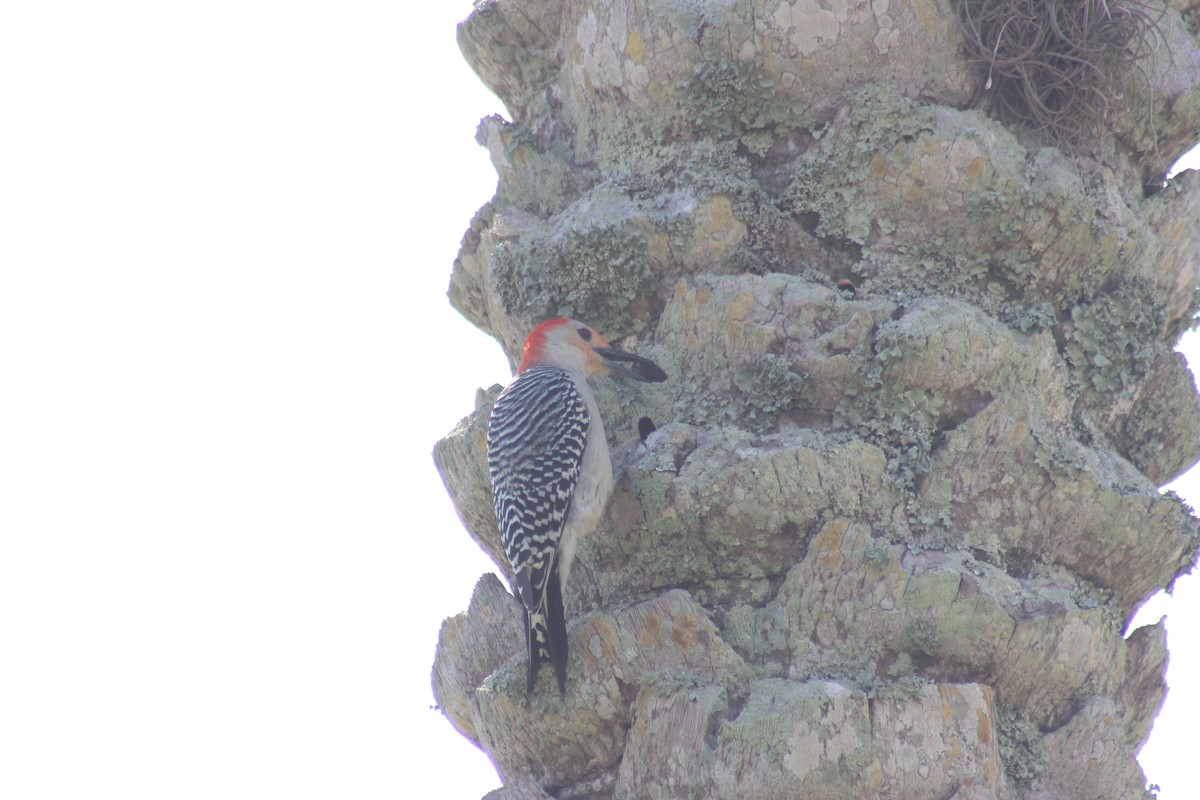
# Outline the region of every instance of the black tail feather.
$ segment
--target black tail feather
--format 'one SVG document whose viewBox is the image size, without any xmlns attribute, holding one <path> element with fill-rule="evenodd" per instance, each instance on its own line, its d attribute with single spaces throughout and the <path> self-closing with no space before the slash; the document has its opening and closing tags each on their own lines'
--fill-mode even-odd
<svg viewBox="0 0 1200 800">
<path fill-rule="evenodd" d="M 561 696 L 565 696 L 565 690 L 568 654 L 568 642 L 564 607 L 557 565 L 555 564 L 548 579 L 546 613 L 550 654 Z"/>
<path fill-rule="evenodd" d="M 548 662 L 553 666 L 560 694 L 565 697 L 565 689 L 568 654 L 568 648 L 565 615 L 558 572 L 555 564 L 548 576 L 542 611 L 530 613 L 526 608 L 526 640 L 528 656 L 527 683 L 527 696 L 532 695 L 541 663 Z"/>
<path fill-rule="evenodd" d="M 534 628 L 535 620 L 528 610 L 524 608 L 527 650 L 528 654 L 527 667 L 527 696 L 531 696 L 542 658 L 542 651 L 537 641 L 537 635 Z"/>
</svg>

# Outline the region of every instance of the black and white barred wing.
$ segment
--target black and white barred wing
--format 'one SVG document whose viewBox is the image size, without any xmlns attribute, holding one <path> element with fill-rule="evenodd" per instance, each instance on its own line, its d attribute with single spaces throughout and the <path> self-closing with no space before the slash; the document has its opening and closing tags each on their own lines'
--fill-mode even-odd
<svg viewBox="0 0 1200 800">
<path fill-rule="evenodd" d="M 536 367 L 519 375 L 502 393 L 493 408 L 488 433 L 488 463 L 493 483 L 493 497 L 503 548 L 513 568 L 517 593 L 528 612 L 541 612 L 546 599 L 547 583 L 581 468 L 590 419 L 586 402 L 570 376 L 564 371 L 549 367 Z"/>
</svg>

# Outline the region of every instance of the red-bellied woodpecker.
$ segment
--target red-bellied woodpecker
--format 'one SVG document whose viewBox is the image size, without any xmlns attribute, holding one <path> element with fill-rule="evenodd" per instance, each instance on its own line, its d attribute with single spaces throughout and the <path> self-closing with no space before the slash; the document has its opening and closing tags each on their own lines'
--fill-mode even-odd
<svg viewBox="0 0 1200 800">
<path fill-rule="evenodd" d="M 560 693 L 566 692 L 567 641 L 563 594 L 579 539 L 597 527 L 612 487 L 612 467 L 603 425 L 587 377 L 614 373 L 653 383 L 667 379 L 664 371 L 646 359 L 614 349 L 592 328 L 573 319 L 557 318 L 541 323 L 527 337 L 516 377 L 496 400 L 488 427 L 488 465 L 493 484 L 493 497 L 503 547 L 513 569 L 516 594 L 525 608 L 528 658 L 527 691 L 531 694 L 541 662 L 553 664 Z"/>
</svg>

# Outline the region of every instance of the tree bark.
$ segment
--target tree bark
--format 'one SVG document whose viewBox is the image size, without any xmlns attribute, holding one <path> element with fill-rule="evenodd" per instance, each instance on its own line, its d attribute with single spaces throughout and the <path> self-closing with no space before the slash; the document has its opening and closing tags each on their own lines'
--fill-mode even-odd
<svg viewBox="0 0 1200 800">
<path fill-rule="evenodd" d="M 1137 605 L 1193 566 L 1200 543 L 1195 518 L 1179 500 L 1156 490 L 1200 457 L 1200 403 L 1187 366 L 1171 347 L 1196 314 L 1200 241 L 1200 181 L 1186 172 L 1158 191 L 1162 167 L 1200 137 L 1200 58 L 1193 21 L 1182 6 L 1166 8 L 1157 26 L 1173 55 L 1143 65 L 1142 103 L 1111 119 L 1104 147 L 1060 149 L 995 114 L 981 67 L 968 61 L 955 9 L 943 1 L 501 0 L 480 5 L 458 32 L 465 57 L 512 114 L 482 121 L 478 134 L 501 176 L 497 195 L 472 221 L 452 276 L 451 303 L 516 357 L 524 335 L 540 318 L 569 313 L 666 368 L 668 384 L 598 384 L 619 480 L 603 525 L 580 547 L 567 596 L 571 654 L 565 700 L 545 678 L 526 701 L 520 607 L 494 576 L 481 578 L 469 610 L 444 624 L 434 667 L 434 692 L 452 724 L 492 756 L 506 784 L 493 798 L 1141 797 L 1146 783 L 1134 758 L 1164 697 L 1165 633 L 1160 624 L 1121 636 Z M 434 453 L 466 528 L 510 578 L 492 514 L 484 441 L 494 386 Z M 638 418 L 649 417 L 659 429 L 639 442 Z"/>
</svg>

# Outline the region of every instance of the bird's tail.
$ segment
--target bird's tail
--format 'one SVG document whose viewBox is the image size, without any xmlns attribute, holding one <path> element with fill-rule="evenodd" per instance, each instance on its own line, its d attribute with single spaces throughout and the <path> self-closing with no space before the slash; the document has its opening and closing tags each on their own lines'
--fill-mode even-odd
<svg viewBox="0 0 1200 800">
<path fill-rule="evenodd" d="M 544 602 L 538 610 L 531 612 L 526 610 L 526 632 L 528 656 L 527 694 L 532 695 L 540 664 L 547 662 L 553 666 L 561 696 L 565 694 L 565 690 L 568 649 L 565 616 L 558 573 L 556 565 L 548 577 Z"/>
</svg>

